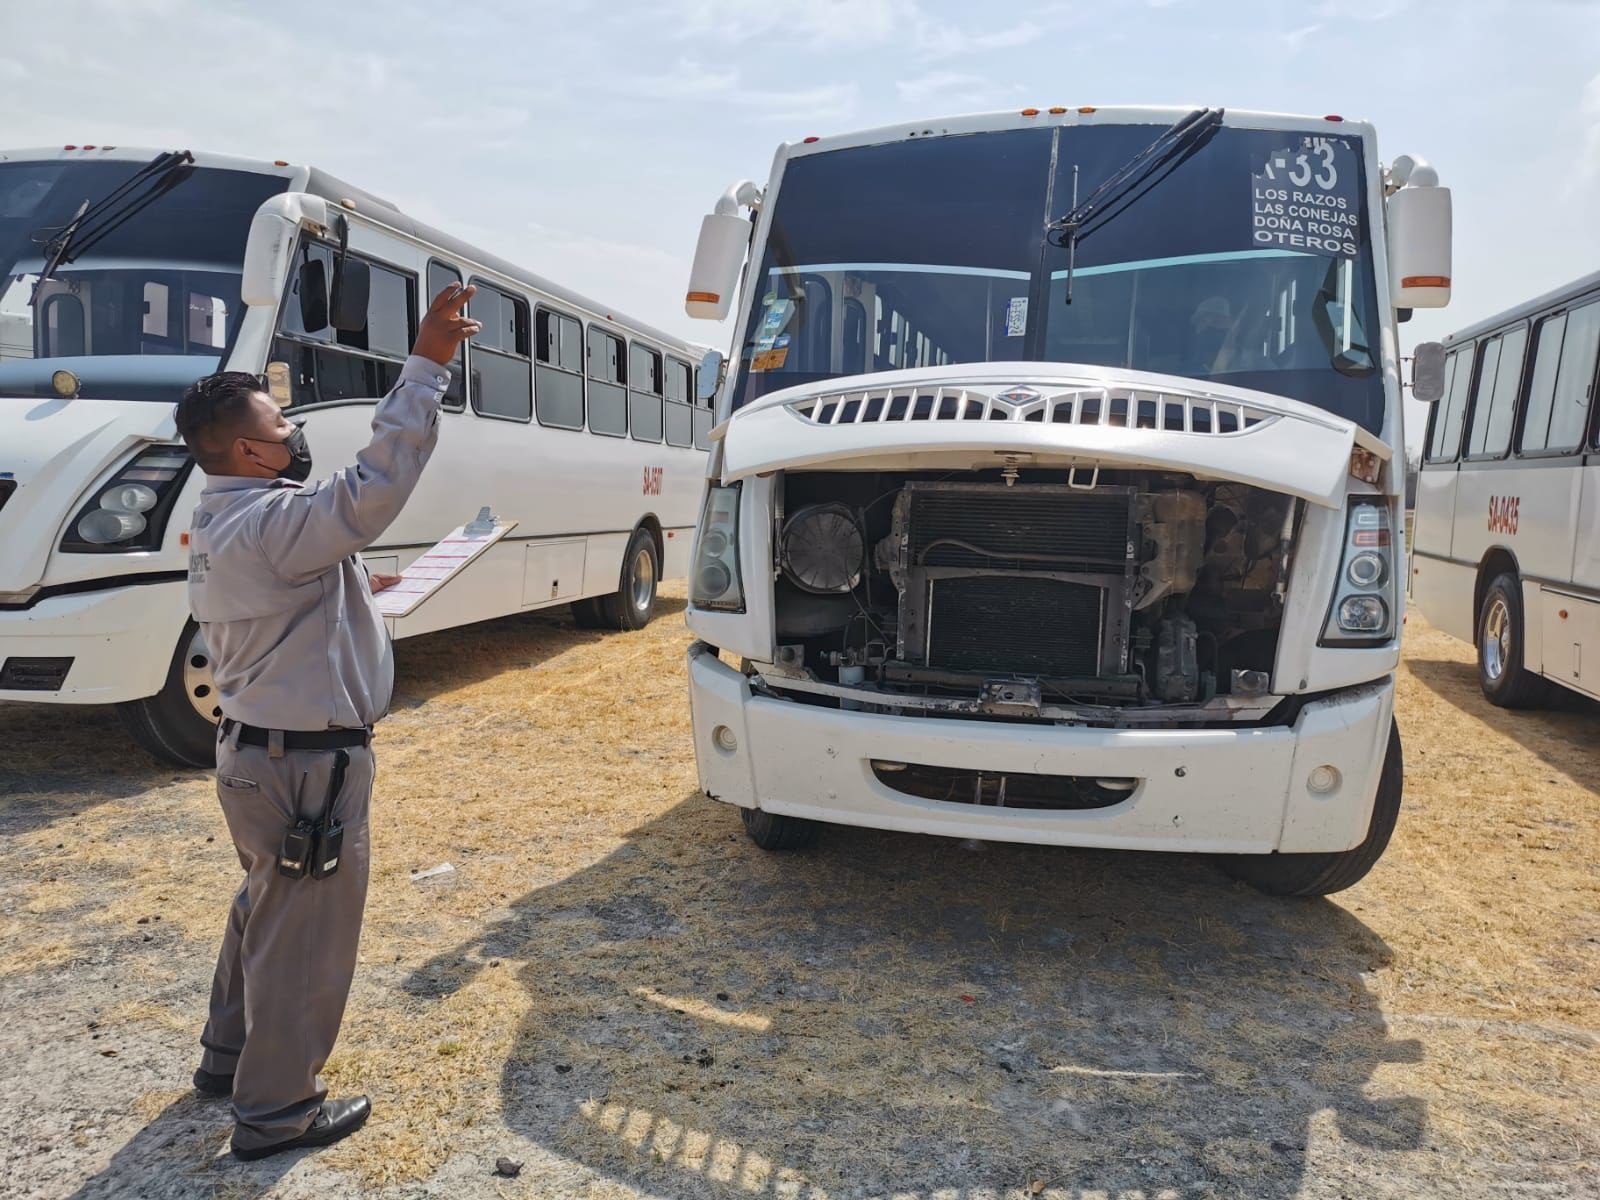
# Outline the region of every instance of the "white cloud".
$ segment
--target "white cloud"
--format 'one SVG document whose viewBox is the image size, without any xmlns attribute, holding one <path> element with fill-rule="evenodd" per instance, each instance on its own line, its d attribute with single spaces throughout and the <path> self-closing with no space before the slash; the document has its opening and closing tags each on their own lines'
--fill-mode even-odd
<svg viewBox="0 0 1600 1200">
<path fill-rule="evenodd" d="M 684 36 L 695 38 L 712 38 L 734 44 L 770 37 L 816 45 L 877 45 L 918 18 L 917 0 L 807 0 L 800 4 L 781 5 L 740 0 L 680 0 L 671 8 Z"/>
<path fill-rule="evenodd" d="M 30 73 L 25 65 L 16 59 L 0 57 L 0 81 L 14 81 L 29 78 Z"/>
<path fill-rule="evenodd" d="M 1285 46 L 1290 53 L 1298 53 L 1307 41 L 1324 29 L 1324 25 L 1320 23 L 1313 23 L 1279 35 L 1279 39 Z"/>
<path fill-rule="evenodd" d="M 678 0 L 667 8 L 678 27 L 679 36 L 691 39 L 712 39 L 735 45 L 750 43 L 785 46 L 798 44 L 813 48 L 873 48 L 888 44 L 907 45 L 922 58 L 937 60 L 1016 47 L 1035 41 L 1044 31 L 1030 19 L 996 29 L 969 30 L 930 14 L 919 0 L 815 0 L 784 6 L 740 0 Z"/>
<path fill-rule="evenodd" d="M 1585 126 L 1585 151 L 1581 158 L 1580 174 L 1587 180 L 1600 179 L 1600 74 L 1596 74 L 1583 89 L 1579 104 L 1579 110 Z"/>
<path fill-rule="evenodd" d="M 847 116 L 854 110 L 859 90 L 855 83 L 826 85 L 798 90 L 780 90 L 742 89 L 733 94 L 735 103 L 750 110 L 745 114 L 748 118 L 768 121 L 835 120 Z"/>
<path fill-rule="evenodd" d="M 466 109 L 430 116 L 420 121 L 420 128 L 431 131 L 450 132 L 473 132 L 490 135 L 508 133 L 524 127 L 532 116 L 527 108 L 504 106 L 489 106 Z"/>
<path fill-rule="evenodd" d="M 923 75 L 897 80 L 894 86 L 901 99 L 911 104 L 943 106 L 981 105 L 992 102 L 1019 89 L 1017 84 L 1006 84 L 992 77 L 950 70 L 935 70 Z"/>
<path fill-rule="evenodd" d="M 629 74 L 615 81 L 607 80 L 605 86 L 626 95 L 642 98 L 664 100 L 687 99 L 723 95 L 733 90 L 739 82 L 739 72 L 733 69 L 710 69 L 694 59 L 680 58 L 674 70 L 657 74 Z"/>
<path fill-rule="evenodd" d="M 1019 47 L 1037 40 L 1043 33 L 1041 27 L 1030 21 L 986 32 L 969 32 L 941 22 L 925 20 L 918 24 L 915 31 L 914 44 L 923 57 L 932 60 L 941 60 Z"/>
<path fill-rule="evenodd" d="M 1352 20 L 1371 23 L 1385 21 L 1399 15 L 1407 9 L 1409 0 L 1325 0 L 1316 10 L 1319 16 L 1326 19 Z"/>
</svg>

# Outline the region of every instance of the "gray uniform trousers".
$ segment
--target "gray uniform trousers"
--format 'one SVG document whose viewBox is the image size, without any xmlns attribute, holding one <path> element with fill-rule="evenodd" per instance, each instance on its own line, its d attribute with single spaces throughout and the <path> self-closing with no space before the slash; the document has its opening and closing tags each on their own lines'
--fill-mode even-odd
<svg viewBox="0 0 1600 1200">
<path fill-rule="evenodd" d="M 356 961 L 370 862 L 368 817 L 375 762 L 370 746 L 348 748 L 349 765 L 332 813 L 345 825 L 339 869 L 330 877 L 290 879 L 277 872 L 277 857 L 286 831 L 299 816 L 315 821 L 325 804 L 335 760 L 334 751 L 289 751 L 273 759 L 266 748 L 232 744 L 232 738 L 221 739 L 217 755 L 219 799 L 246 877 L 232 904 L 216 969 L 208 1020 L 202 1035 L 204 1071 L 233 1075 L 234 1145 L 249 1150 L 295 1137 L 311 1124 L 327 1092 L 319 1075 L 337 1038 Z"/>
</svg>

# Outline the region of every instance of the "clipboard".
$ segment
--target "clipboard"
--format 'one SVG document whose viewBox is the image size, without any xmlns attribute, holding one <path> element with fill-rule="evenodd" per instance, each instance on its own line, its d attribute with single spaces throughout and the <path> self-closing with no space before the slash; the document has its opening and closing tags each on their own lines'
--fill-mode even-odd
<svg viewBox="0 0 1600 1200">
<path fill-rule="evenodd" d="M 489 508 L 483 508 L 475 520 L 453 530 L 404 569 L 399 582 L 377 593 L 373 598 L 380 614 L 388 620 L 407 616 L 517 525 L 516 521 L 501 520 L 491 516 Z"/>
</svg>

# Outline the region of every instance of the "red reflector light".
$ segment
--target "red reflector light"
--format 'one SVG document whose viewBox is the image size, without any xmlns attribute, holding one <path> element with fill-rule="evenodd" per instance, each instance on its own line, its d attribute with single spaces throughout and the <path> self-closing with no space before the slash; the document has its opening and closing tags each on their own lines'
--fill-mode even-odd
<svg viewBox="0 0 1600 1200">
<path fill-rule="evenodd" d="M 62 147 L 68 151 L 72 151 L 77 149 L 76 145 L 69 144 Z"/>
<path fill-rule="evenodd" d="M 1048 109 L 1049 114 L 1058 115 L 1066 113 L 1067 109 L 1063 106 L 1053 106 Z"/>
<path fill-rule="evenodd" d="M 1342 116 L 1334 114 L 1325 115 L 1325 120 L 1331 122 L 1341 122 L 1345 119 Z"/>
<path fill-rule="evenodd" d="M 818 136 L 813 135 L 803 138 L 803 144 L 812 144 L 820 140 Z"/>
<path fill-rule="evenodd" d="M 1030 107 L 1020 110 L 1020 115 L 1027 117 L 1031 117 L 1039 115 L 1040 109 Z"/>
<path fill-rule="evenodd" d="M 1388 546 L 1390 541 L 1389 531 L 1385 529 L 1368 530 L 1356 530 L 1353 534 L 1352 541 L 1355 546 L 1365 547 Z"/>
</svg>

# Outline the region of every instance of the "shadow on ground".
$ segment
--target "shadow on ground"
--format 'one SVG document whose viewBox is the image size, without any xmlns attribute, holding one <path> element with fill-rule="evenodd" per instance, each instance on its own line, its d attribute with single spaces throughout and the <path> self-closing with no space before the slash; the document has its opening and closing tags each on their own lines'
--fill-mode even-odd
<svg viewBox="0 0 1600 1200">
<path fill-rule="evenodd" d="M 110 707 L 0 703 L 0 836 L 17 836 L 68 818 L 106 802 L 137 795 L 193 774 L 182 768 L 159 764 L 134 746 Z"/>
<path fill-rule="evenodd" d="M 1418 1148 L 1426 1115 L 1420 1099 L 1369 1095 L 1377 1066 L 1419 1058 L 1418 1044 L 1391 1040 L 1363 976 L 1389 960 L 1386 944 L 1336 903 L 1270 900 L 1230 884 L 1201 860 L 951 841 L 833 827 L 817 852 L 769 857 L 746 843 L 733 810 L 691 796 L 591 868 L 519 898 L 483 938 L 431 961 L 404 982 L 416 1006 L 445 1005 L 482 970 L 516 969 L 531 1004 L 499 1079 L 506 1125 L 562 1156 L 641 1188 L 673 1195 L 874 1195 L 959 1196 L 978 1188 L 1142 1189 L 1290 1197 L 1301 1188 L 1312 1116 L 1331 1108 L 1341 1136 L 1377 1151 Z"/>
<path fill-rule="evenodd" d="M 1600 716 L 1600 704 L 1569 690 L 1553 687 L 1549 705 L 1538 709 L 1511 710 L 1495 707 L 1482 695 L 1476 664 L 1445 659 L 1410 659 L 1406 667 L 1417 680 L 1449 704 L 1507 734 L 1523 747 L 1585 787 L 1600 794 L 1600 756 L 1595 755 L 1596 718 Z"/>
<path fill-rule="evenodd" d="M 614 631 L 579 629 L 566 606 L 503 617 L 469 626 L 404 639 L 395 643 L 396 671 L 395 706 L 415 706 L 446 691 L 468 687 L 510 671 L 531 668 L 554 656 L 618 636 Z M 687 603 L 683 598 L 658 597 L 653 621 L 680 624 Z"/>
<path fill-rule="evenodd" d="M 247 1181 L 226 1176 L 235 1165 L 225 1146 L 233 1124 L 225 1101 L 205 1100 L 192 1093 L 174 1101 L 115 1153 L 110 1163 L 71 1194 L 68 1200 L 98 1200 L 145 1195 L 167 1197 L 225 1194 L 233 1200 L 263 1195 L 310 1150 L 282 1155 L 251 1164 Z"/>
</svg>

